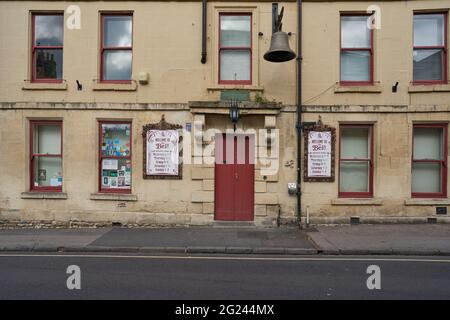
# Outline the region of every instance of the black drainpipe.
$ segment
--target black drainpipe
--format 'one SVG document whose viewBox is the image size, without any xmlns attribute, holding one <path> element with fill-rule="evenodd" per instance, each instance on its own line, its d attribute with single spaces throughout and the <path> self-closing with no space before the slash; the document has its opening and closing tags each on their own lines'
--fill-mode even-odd
<svg viewBox="0 0 450 320">
<path fill-rule="evenodd" d="M 302 195 L 301 178 L 302 174 L 301 169 L 302 160 L 301 157 L 302 115 L 302 0 L 297 0 L 298 25 L 297 28 L 297 113 L 297 122 L 296 126 L 297 130 L 297 223 L 301 228 L 301 193 Z"/>
<path fill-rule="evenodd" d="M 207 27 L 206 29 L 207 23 L 207 0 L 202 0 L 202 48 L 201 59 L 201 63 L 204 64 L 206 63 L 207 54 L 206 49 L 206 39 Z"/>
</svg>

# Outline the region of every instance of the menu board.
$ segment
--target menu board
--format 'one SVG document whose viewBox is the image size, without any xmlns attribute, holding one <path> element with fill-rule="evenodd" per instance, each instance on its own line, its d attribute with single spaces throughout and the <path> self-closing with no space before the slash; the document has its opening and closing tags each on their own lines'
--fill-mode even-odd
<svg viewBox="0 0 450 320">
<path fill-rule="evenodd" d="M 307 152 L 308 162 L 307 160 L 308 167 L 307 169 L 308 177 L 312 178 L 317 177 L 331 177 L 332 175 L 331 169 L 332 161 L 332 136 L 331 131 L 309 131 L 308 136 L 308 154 Z"/>
<path fill-rule="evenodd" d="M 179 140 L 179 134 L 178 130 L 148 130 L 146 134 L 146 157 L 147 161 L 146 166 L 146 175 L 152 175 L 175 176 L 179 175 L 179 148 L 178 144 Z"/>
</svg>

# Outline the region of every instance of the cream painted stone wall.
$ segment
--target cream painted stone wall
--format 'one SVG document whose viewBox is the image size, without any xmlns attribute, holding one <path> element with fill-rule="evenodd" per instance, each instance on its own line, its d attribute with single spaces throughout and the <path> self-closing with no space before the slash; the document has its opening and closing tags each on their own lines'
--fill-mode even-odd
<svg viewBox="0 0 450 320">
<path fill-rule="evenodd" d="M 184 103 L 188 101 L 217 100 L 219 96 L 218 88 L 234 88 L 234 86 L 219 86 L 217 82 L 218 66 L 218 32 L 217 25 L 219 12 L 253 12 L 253 84 L 247 88 L 264 88 L 263 95 L 269 100 L 274 100 L 287 104 L 295 104 L 295 60 L 282 64 L 275 64 L 265 61 L 262 57 L 269 47 L 271 31 L 271 2 L 212 2 L 208 3 L 207 44 L 207 64 L 201 64 L 201 1 L 101 1 L 0 1 L 0 58 L 0 95 L 2 101 L 76 102 L 171 103 Z M 40 90 L 22 90 L 25 80 L 30 80 L 30 36 L 31 24 L 30 11 L 49 10 L 64 10 L 73 3 L 81 8 L 81 30 L 64 30 L 64 48 L 63 77 L 67 82 L 67 90 L 60 91 Z M 132 78 L 136 80 L 139 72 L 148 72 L 151 77 L 148 85 L 138 85 L 137 91 L 125 92 L 94 91 L 96 81 L 99 77 L 100 11 L 133 11 L 133 55 Z M 295 49 L 296 17 L 295 3 L 279 3 L 285 6 L 283 22 L 284 30 L 295 33 L 290 38 L 290 46 Z M 76 80 L 83 84 L 83 91 L 77 91 Z"/>
<path fill-rule="evenodd" d="M 195 118 L 205 118 L 205 128 L 231 129 L 232 125 L 224 110 L 193 112 L 189 104 L 194 101 L 214 103 L 218 101 L 221 89 L 249 89 L 253 100 L 257 92 L 268 101 L 281 102 L 281 110 L 275 111 L 265 104 L 259 107 L 258 114 L 244 114 L 238 124 L 241 129 L 263 129 L 268 123 L 280 130 L 280 148 L 279 171 L 274 175 L 261 175 L 261 163 L 255 165 L 255 222 L 261 224 L 271 224 L 279 217 L 284 221 L 296 221 L 296 197 L 287 194 L 287 182 L 296 182 L 296 60 L 281 64 L 268 63 L 261 58 L 269 47 L 271 30 L 271 1 L 249 1 L 242 2 L 232 1 L 208 1 L 207 46 L 207 64 L 201 64 L 201 1 L 0 1 L 0 220 L 27 220 L 112 222 L 147 224 L 211 224 L 214 220 L 214 168 L 210 165 L 183 165 L 183 180 L 144 180 L 142 176 L 143 158 L 142 125 L 159 121 L 164 113 L 168 122 L 184 125 L 193 122 Z M 303 21 L 302 100 L 304 107 L 303 121 L 317 121 L 319 114 L 325 124 L 339 128 L 340 123 L 373 123 L 375 136 L 374 198 L 366 200 L 338 199 L 338 176 L 334 183 L 302 183 L 302 216 L 309 210 L 312 223 L 348 223 L 350 216 L 360 216 L 367 221 L 418 221 L 435 216 L 435 206 L 450 206 L 449 198 L 436 200 L 410 199 L 412 124 L 418 122 L 450 122 L 450 84 L 427 86 L 412 86 L 412 20 L 414 10 L 434 10 L 449 11 L 449 0 L 377 1 L 382 13 L 380 30 L 374 30 L 375 87 L 344 88 L 339 86 L 339 12 L 364 12 L 374 1 L 332 1 L 306 0 L 303 4 Z M 27 83 L 30 77 L 30 10 L 65 10 L 71 3 L 81 7 L 81 30 L 65 30 L 63 76 L 68 87 L 64 90 L 33 90 Z M 133 80 L 142 71 L 150 73 L 150 82 L 145 85 L 138 84 L 130 91 L 115 91 L 96 83 L 99 76 L 99 12 L 106 11 L 133 11 Z M 64 130 L 63 190 L 68 199 L 24 199 L 21 193 L 29 191 L 29 164 L 28 143 L 29 119 L 62 119 Z M 132 173 L 132 195 L 138 198 L 94 200 L 98 187 L 98 119 L 131 120 L 133 128 Z M 217 83 L 218 13 L 228 11 L 253 12 L 252 86 L 224 86 Z M 282 30 L 293 33 L 289 38 L 291 48 L 295 51 L 297 38 L 297 9 L 295 1 L 279 2 L 285 9 Z M 76 79 L 83 83 L 83 91 L 76 91 Z M 398 93 L 392 93 L 390 87 L 399 81 Z M 120 90 L 124 86 L 111 86 Z"/>
<path fill-rule="evenodd" d="M 449 12 L 449 2 L 444 0 L 417 1 L 308 1 L 304 2 L 303 23 L 303 85 L 302 90 L 303 104 L 310 105 L 431 105 L 439 104 L 448 106 L 450 102 L 450 84 L 437 86 L 443 92 L 410 93 L 412 79 L 413 17 L 414 11 L 435 10 Z M 375 4 L 381 9 L 381 29 L 374 29 L 374 80 L 381 93 L 335 93 L 339 90 L 340 58 L 340 12 L 365 12 L 368 7 Z M 398 81 L 398 93 L 391 93 L 391 87 Z M 450 31 L 450 24 L 447 24 L 448 31 Z"/>
<path fill-rule="evenodd" d="M 143 168 L 143 147 L 142 128 L 145 124 L 158 122 L 164 113 L 166 121 L 183 125 L 193 120 L 193 115 L 188 111 L 153 110 L 149 111 L 109 110 L 75 110 L 67 109 L 70 104 L 60 105 L 58 110 L 41 109 L 7 109 L 2 103 L 0 113 L 2 153 L 0 153 L 0 163 L 2 179 L 0 179 L 0 219 L 14 220 L 79 221 L 97 222 L 114 221 L 131 224 L 169 223 L 174 224 L 209 224 L 213 222 L 214 206 L 214 166 L 209 164 L 183 164 L 183 180 L 144 180 L 142 176 Z M 25 199 L 22 193 L 29 191 L 29 153 L 28 146 L 29 120 L 42 118 L 63 120 L 63 193 L 67 195 L 67 199 Z M 98 120 L 132 120 L 132 195 L 138 199 L 133 201 L 125 196 L 120 198 L 108 195 L 98 196 Z M 255 166 L 255 222 L 272 226 L 279 215 L 278 206 L 284 216 L 293 217 L 295 212 L 295 198 L 286 196 L 285 188 L 274 189 L 274 185 L 284 186 L 295 179 L 295 169 L 280 166 L 280 171 L 272 176 L 263 176 L 259 166 Z M 282 113 L 277 117 L 281 129 L 281 144 L 288 144 L 284 140 L 291 127 L 284 122 L 291 122 L 291 114 Z M 254 128 L 257 123 L 264 123 L 264 116 L 243 116 L 239 124 L 241 129 Z M 228 125 L 227 115 L 211 115 L 218 123 L 217 129 L 225 130 Z M 292 153 L 281 153 L 279 163 L 294 160 Z M 110 104 L 111 109 L 124 107 Z"/>
<path fill-rule="evenodd" d="M 339 143 L 336 144 L 335 183 L 323 182 L 309 182 L 303 183 L 302 209 L 305 214 L 308 207 L 312 221 L 323 223 L 343 222 L 348 223 L 351 216 L 357 216 L 365 218 L 373 218 L 373 221 L 389 221 L 395 217 L 399 221 L 411 221 L 410 218 L 419 217 L 435 217 L 435 206 L 450 206 L 449 198 L 429 199 L 417 199 L 414 205 L 411 195 L 411 169 L 412 133 L 413 123 L 448 123 L 450 119 L 450 107 L 443 112 L 424 111 L 420 112 L 378 112 L 354 113 L 343 108 L 336 112 L 321 112 L 310 106 L 305 116 L 305 121 L 317 121 L 319 114 L 324 124 L 336 128 L 336 135 L 339 136 L 339 125 L 353 123 L 369 123 L 373 125 L 374 141 L 374 177 L 373 181 L 374 195 L 371 199 L 338 199 L 339 167 Z M 450 172 L 447 172 L 447 182 L 450 177 Z"/>
</svg>

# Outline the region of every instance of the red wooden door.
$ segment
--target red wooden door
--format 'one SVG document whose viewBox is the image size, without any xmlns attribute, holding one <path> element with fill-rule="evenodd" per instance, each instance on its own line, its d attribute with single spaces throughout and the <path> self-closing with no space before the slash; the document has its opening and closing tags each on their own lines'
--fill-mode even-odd
<svg viewBox="0 0 450 320">
<path fill-rule="evenodd" d="M 254 135 L 222 134 L 216 135 L 215 176 L 215 220 L 240 221 L 253 221 L 254 216 Z"/>
</svg>

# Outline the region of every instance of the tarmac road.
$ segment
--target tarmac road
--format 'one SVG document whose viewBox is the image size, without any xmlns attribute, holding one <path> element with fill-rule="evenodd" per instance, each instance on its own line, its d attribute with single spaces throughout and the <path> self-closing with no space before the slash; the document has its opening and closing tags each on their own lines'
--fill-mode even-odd
<svg viewBox="0 0 450 320">
<path fill-rule="evenodd" d="M 324 256 L 304 257 L 239 255 L 227 256 L 192 256 L 182 255 L 160 256 L 130 255 L 109 255 L 27 254 L 0 254 L 0 299 L 212 299 L 216 300 L 243 299 L 433 299 L 450 299 L 450 257 L 396 257 L 366 256 L 362 257 Z M 69 276 L 66 272 L 69 265 L 78 265 L 81 271 L 81 289 L 68 290 L 66 283 Z M 368 290 L 366 282 L 369 276 L 366 269 L 371 265 L 380 266 L 381 276 L 381 289 Z"/>
</svg>

